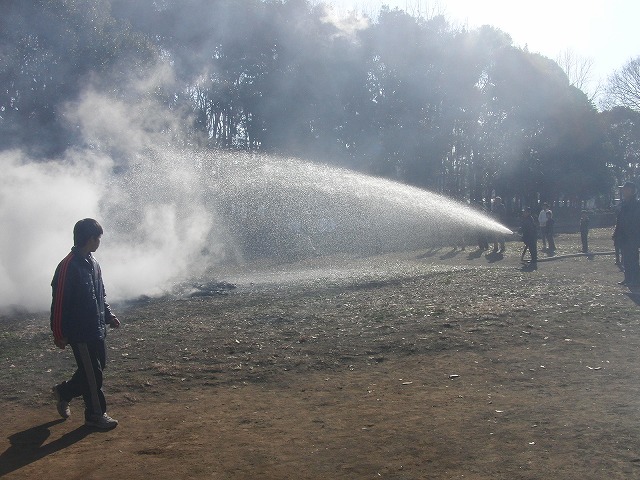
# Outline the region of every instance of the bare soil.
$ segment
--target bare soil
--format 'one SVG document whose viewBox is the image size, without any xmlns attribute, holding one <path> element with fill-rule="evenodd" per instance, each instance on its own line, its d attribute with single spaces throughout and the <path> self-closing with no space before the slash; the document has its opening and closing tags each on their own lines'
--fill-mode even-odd
<svg viewBox="0 0 640 480">
<path fill-rule="evenodd" d="M 622 275 L 611 254 L 580 256 L 578 234 L 559 235 L 556 259 L 541 262 L 534 272 L 520 267 L 521 242 L 510 242 L 504 257 L 468 248 L 463 251 L 446 248 L 349 259 L 313 259 L 293 264 L 271 266 L 271 272 L 224 294 L 149 299 L 117 308 L 124 326 L 108 335 L 110 362 L 104 376 L 109 412 L 121 425 L 107 433 L 84 428 L 81 399 L 72 401 L 72 417 L 65 421 L 58 418 L 49 388 L 73 373 L 72 352 L 54 348 L 46 314 L 0 316 L 0 475 L 10 479 L 52 478 L 81 479 L 320 479 L 335 478 L 440 479 L 640 479 L 640 365 L 636 358 L 640 345 L 639 292 L 617 285 Z M 591 250 L 602 253 L 612 251 L 609 229 L 591 232 Z M 250 279 L 252 271 L 220 274 L 216 280 Z M 321 265 L 320 276 L 308 272 Z"/>
</svg>

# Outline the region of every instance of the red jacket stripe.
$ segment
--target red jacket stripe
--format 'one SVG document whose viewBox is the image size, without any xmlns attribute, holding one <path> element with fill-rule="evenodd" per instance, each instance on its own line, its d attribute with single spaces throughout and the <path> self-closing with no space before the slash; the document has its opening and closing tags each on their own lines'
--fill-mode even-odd
<svg viewBox="0 0 640 480">
<path fill-rule="evenodd" d="M 67 278 L 67 273 L 68 267 L 75 253 L 70 252 L 61 263 L 56 287 L 56 293 L 53 317 L 53 323 L 52 327 L 55 339 L 62 339 L 64 336 L 62 326 L 62 321 L 63 305 L 65 285 Z"/>
</svg>

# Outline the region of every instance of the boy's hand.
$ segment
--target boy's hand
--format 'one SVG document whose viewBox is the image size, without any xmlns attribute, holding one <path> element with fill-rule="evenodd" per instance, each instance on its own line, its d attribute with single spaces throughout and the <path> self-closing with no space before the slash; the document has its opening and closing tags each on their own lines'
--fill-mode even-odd
<svg viewBox="0 0 640 480">
<path fill-rule="evenodd" d="M 61 349 L 65 349 L 65 348 L 68 343 L 68 341 L 66 337 L 64 337 L 60 339 L 56 338 L 54 338 L 54 342 L 57 347 Z"/>
<path fill-rule="evenodd" d="M 112 316 L 109 322 L 110 327 L 113 328 L 119 328 L 121 323 L 120 322 L 118 318 L 114 316 Z"/>
</svg>

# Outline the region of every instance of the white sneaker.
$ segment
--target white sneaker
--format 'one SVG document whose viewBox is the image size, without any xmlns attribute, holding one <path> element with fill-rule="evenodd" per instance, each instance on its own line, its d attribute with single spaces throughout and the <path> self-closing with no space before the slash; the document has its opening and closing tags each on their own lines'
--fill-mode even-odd
<svg viewBox="0 0 640 480">
<path fill-rule="evenodd" d="M 110 417 L 105 413 L 101 416 L 93 416 L 85 420 L 85 425 L 87 426 L 105 430 L 109 430 L 114 428 L 118 425 L 118 421 Z"/>
<path fill-rule="evenodd" d="M 69 418 L 71 414 L 69 404 L 69 402 L 63 399 L 60 393 L 57 385 L 52 388 L 53 397 L 55 397 L 57 410 L 60 416 L 64 419 Z"/>
</svg>

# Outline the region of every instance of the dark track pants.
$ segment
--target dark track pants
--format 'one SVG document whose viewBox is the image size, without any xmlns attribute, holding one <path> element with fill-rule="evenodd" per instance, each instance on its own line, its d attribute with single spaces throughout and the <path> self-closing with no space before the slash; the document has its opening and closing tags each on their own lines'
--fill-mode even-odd
<svg viewBox="0 0 640 480">
<path fill-rule="evenodd" d="M 525 243 L 525 244 L 529 250 L 531 258 L 531 263 L 537 263 L 537 239 L 532 242 L 528 243 Z"/>
<path fill-rule="evenodd" d="M 637 246 L 622 245 L 621 248 L 622 258 L 622 262 L 624 270 L 624 280 L 629 284 L 636 284 L 640 282 L 639 250 Z"/>
<path fill-rule="evenodd" d="M 58 387 L 62 398 L 70 400 L 76 397 L 82 396 L 85 404 L 85 419 L 94 416 L 100 416 L 106 412 L 106 401 L 102 390 L 103 376 L 103 369 L 106 363 L 106 352 L 104 340 L 98 340 L 86 343 L 72 343 L 71 345 L 77 365 L 77 369 L 70 380 L 64 382 Z"/>
</svg>

